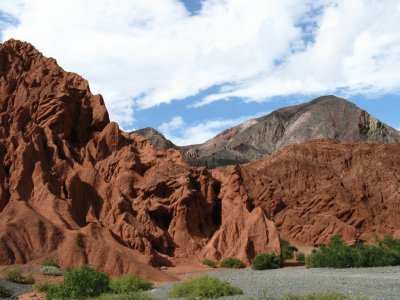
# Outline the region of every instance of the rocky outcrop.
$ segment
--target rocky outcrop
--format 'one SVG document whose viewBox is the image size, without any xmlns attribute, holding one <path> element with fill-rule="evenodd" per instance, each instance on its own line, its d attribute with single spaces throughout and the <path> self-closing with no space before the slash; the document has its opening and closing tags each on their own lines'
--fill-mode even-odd
<svg viewBox="0 0 400 300">
<path fill-rule="evenodd" d="M 193 166 L 206 166 L 210 168 L 227 165 L 241 164 L 259 159 L 274 152 L 288 145 L 301 143 L 306 141 L 324 138 L 328 138 L 338 141 L 374 141 L 386 143 L 400 142 L 400 133 L 396 130 L 378 120 L 348 101 L 334 96 L 324 96 L 305 104 L 283 108 L 261 118 L 251 120 L 224 131 L 212 139 L 202 144 L 182 147 L 186 161 Z"/>
<path fill-rule="evenodd" d="M 176 146 L 162 134 L 156 130 L 150 127 L 146 127 L 135 131 L 134 132 L 139 134 L 150 140 L 153 145 L 159 148 L 167 149 L 171 148 L 175 148 L 178 149 L 178 147 Z"/>
<path fill-rule="evenodd" d="M 89 263 L 112 274 L 137 273 L 156 281 L 174 280 L 171 276 L 152 267 L 177 264 L 182 260 L 199 260 L 209 254 L 205 249 L 214 249 L 210 244 L 224 230 L 229 230 L 232 195 L 228 197 L 221 194 L 221 184 L 207 169 L 190 167 L 184 161 L 180 151 L 173 149 L 165 150 L 154 146 L 149 140 L 136 133 L 126 133 L 120 130 L 117 124 L 110 122 L 101 96 L 91 94 L 87 81 L 78 75 L 66 72 L 59 67 L 54 59 L 46 58 L 29 44 L 13 40 L 0 44 L 0 264 L 39 262 L 46 258 L 53 258 L 65 268 Z M 259 211 L 243 224 L 238 215 L 234 222 L 241 225 L 222 244 L 215 247 L 214 257 L 239 256 L 249 262 L 256 253 L 273 249 L 279 252 L 279 239 L 274 226 L 265 213 Z M 253 232 L 258 230 L 263 236 L 262 243 L 256 243 Z M 254 243 L 254 251 L 249 251 L 250 243 Z M 233 253 L 228 245 L 236 245 Z"/>
<path fill-rule="evenodd" d="M 393 235 L 400 239 L 400 178 L 398 174 L 400 163 L 400 144 L 396 143 L 388 145 L 370 142 L 348 143 L 339 143 L 328 139 L 289 146 L 260 161 L 236 167 L 235 177 L 239 176 L 240 187 L 245 191 L 248 207 L 260 207 L 276 225 L 281 236 L 298 245 L 318 245 L 326 243 L 335 234 L 342 236 L 345 241 L 352 243 L 359 241 L 374 241 L 376 236 Z M 220 168 L 212 172 L 221 172 Z"/>
</svg>

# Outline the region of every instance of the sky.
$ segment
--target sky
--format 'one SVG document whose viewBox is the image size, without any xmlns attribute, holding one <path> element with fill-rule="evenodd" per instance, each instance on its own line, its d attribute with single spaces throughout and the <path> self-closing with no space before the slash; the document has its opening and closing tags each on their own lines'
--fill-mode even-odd
<svg viewBox="0 0 400 300">
<path fill-rule="evenodd" d="M 347 99 L 394 128 L 400 128 L 400 0 L 154 0 L 68 0 L 5 0 L 0 2 L 0 40 L 17 39 L 29 42 L 46 56 L 52 57 L 67 71 L 78 73 L 88 80 L 92 91 L 103 95 L 111 120 L 117 122 L 123 130 L 129 131 L 152 126 L 178 145 L 184 145 L 204 142 L 223 130 L 247 120 L 267 114 L 278 108 L 308 101 L 322 95 L 333 94 Z"/>
</svg>

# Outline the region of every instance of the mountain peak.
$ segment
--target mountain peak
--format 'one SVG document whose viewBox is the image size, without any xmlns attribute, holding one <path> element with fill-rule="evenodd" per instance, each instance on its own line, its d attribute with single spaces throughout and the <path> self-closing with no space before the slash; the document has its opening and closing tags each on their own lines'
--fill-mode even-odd
<svg viewBox="0 0 400 300">
<path fill-rule="evenodd" d="M 326 138 L 341 141 L 374 141 L 386 143 L 399 142 L 400 138 L 399 132 L 370 115 L 348 100 L 332 95 L 318 97 L 308 102 L 279 109 L 263 117 L 245 122 L 227 130 L 201 145 L 185 146 L 184 151 L 187 161 L 194 166 L 203 165 L 210 167 L 233 164 L 238 164 L 259 159 L 266 155 L 272 154 L 276 150 L 291 144 L 298 144 L 306 141 Z"/>
</svg>

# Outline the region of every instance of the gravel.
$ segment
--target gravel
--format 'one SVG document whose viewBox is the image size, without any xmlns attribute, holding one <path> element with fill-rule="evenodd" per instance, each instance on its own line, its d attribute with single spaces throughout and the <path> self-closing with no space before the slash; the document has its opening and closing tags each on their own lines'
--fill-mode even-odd
<svg viewBox="0 0 400 300">
<path fill-rule="evenodd" d="M 334 291 L 353 296 L 365 296 L 369 299 L 389 300 L 390 299 L 400 299 L 400 267 L 359 268 L 355 269 L 335 269 L 323 268 L 307 269 L 303 267 L 288 267 L 283 269 L 259 271 L 255 271 L 251 269 L 229 270 L 219 270 L 207 273 L 208 274 L 229 282 L 233 285 L 242 288 L 244 294 L 242 295 L 220 298 L 221 299 L 247 299 L 251 297 L 258 299 L 262 299 L 269 295 L 279 296 L 286 293 L 299 294 L 306 294 L 315 292 Z M 157 287 L 151 292 L 156 296 L 162 299 L 168 299 L 168 291 L 172 284 L 164 284 Z"/>
<path fill-rule="evenodd" d="M 15 299 L 16 297 L 16 296 L 24 294 L 32 291 L 32 286 L 19 284 L 12 282 L 6 280 L 0 279 L 0 285 L 1 285 L 11 291 L 14 295 L 14 297 L 12 298 L 6 298 L 4 299 Z M 0 299 L 2 299 L 3 300 L 4 298 L 1 298 Z"/>
</svg>

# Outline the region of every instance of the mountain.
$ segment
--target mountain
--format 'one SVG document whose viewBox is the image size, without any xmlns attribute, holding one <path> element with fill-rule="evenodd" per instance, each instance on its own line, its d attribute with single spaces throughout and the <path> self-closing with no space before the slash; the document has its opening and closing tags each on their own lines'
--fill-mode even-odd
<svg viewBox="0 0 400 300">
<path fill-rule="evenodd" d="M 176 146 L 162 134 L 156 130 L 150 127 L 146 127 L 146 128 L 141 129 L 134 131 L 134 132 L 143 136 L 149 140 L 153 145 L 159 148 L 167 149 L 170 148 L 179 148 Z"/>
<path fill-rule="evenodd" d="M 187 162 L 194 166 L 206 166 L 210 168 L 227 165 L 240 164 L 256 160 L 271 154 L 277 150 L 291 144 L 296 144 L 315 139 L 328 138 L 338 141 L 376 141 L 386 143 L 400 142 L 400 133 L 372 116 L 349 101 L 333 96 L 325 96 L 313 100 L 305 104 L 283 108 L 273 112 L 266 116 L 248 121 L 224 131 L 203 144 L 187 146 L 181 148 Z"/>
</svg>

